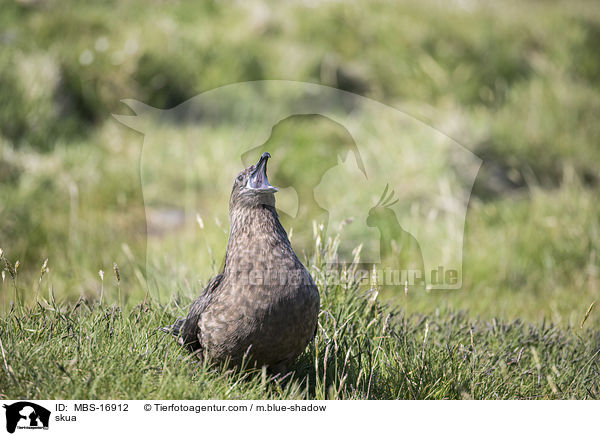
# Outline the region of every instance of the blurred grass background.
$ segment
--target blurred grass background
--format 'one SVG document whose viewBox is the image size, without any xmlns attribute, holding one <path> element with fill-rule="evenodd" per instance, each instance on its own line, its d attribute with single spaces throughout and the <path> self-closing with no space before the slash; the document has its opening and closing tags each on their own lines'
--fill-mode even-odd
<svg viewBox="0 0 600 436">
<path fill-rule="evenodd" d="M 6 0 L 0 13 L 0 247 L 12 266 L 19 260 L 17 288 L 11 282 L 7 265 L 0 291 L 0 305 L 5 312 L 15 298 L 29 300 L 35 292 L 52 293 L 59 299 L 96 298 L 103 289 L 106 298 L 116 298 L 112 263 L 119 264 L 123 299 L 136 303 L 144 297 L 149 280 L 164 288 L 163 299 L 176 292 L 196 295 L 201 285 L 186 282 L 186 265 L 164 263 L 160 275 L 145 277 L 143 271 L 147 229 L 139 170 L 142 135 L 119 124 L 110 114 L 130 112 L 119 100 L 130 97 L 160 108 L 170 108 L 203 91 L 234 82 L 264 79 L 286 79 L 324 84 L 376 99 L 422 120 L 461 143 L 484 160 L 470 202 L 465 232 L 463 290 L 387 297 L 401 302 L 408 311 L 431 311 L 441 307 L 469 310 L 473 316 L 515 318 L 578 324 L 591 303 L 600 297 L 599 280 L 600 74 L 600 8 L 595 2 L 537 1 L 520 2 L 462 1 L 444 3 L 431 1 L 375 2 L 259 2 L 102 1 L 89 4 L 72 0 Z M 203 280 L 218 271 L 222 253 L 210 253 L 199 240 L 193 262 L 206 265 Z M 226 214 L 218 217 L 223 228 L 203 234 L 207 240 L 226 243 Z M 303 120 L 285 134 L 306 142 Z M 48 257 L 49 279 L 39 285 L 40 269 Z M 585 325 L 600 326 L 600 317 L 593 312 Z M 177 233 L 165 236 L 165 246 L 178 239 Z M 223 171 L 239 171 L 236 160 Z M 105 271 L 104 284 L 97 271 Z M 216 217 L 203 215 L 204 222 Z"/>
</svg>

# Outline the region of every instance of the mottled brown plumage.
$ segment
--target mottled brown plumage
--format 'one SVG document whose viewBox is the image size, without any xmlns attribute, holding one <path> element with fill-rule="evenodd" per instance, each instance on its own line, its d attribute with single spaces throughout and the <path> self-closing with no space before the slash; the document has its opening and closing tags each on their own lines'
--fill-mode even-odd
<svg viewBox="0 0 600 436">
<path fill-rule="evenodd" d="M 223 271 L 211 281 L 200 297 L 193 303 L 186 319 L 173 327 L 174 334 L 180 334 L 180 342 L 195 351 L 200 350 L 214 361 L 221 362 L 229 359 L 233 365 L 238 364 L 247 352 L 249 364 L 266 365 L 274 372 L 283 372 L 288 370 L 310 341 L 316 329 L 320 301 L 318 290 L 310 274 L 294 253 L 286 232 L 280 223 L 275 207 L 274 187 L 269 184 L 266 173 L 268 153 L 264 153 L 258 163 L 247 168 L 236 177 L 229 203 L 230 231 Z"/>
</svg>

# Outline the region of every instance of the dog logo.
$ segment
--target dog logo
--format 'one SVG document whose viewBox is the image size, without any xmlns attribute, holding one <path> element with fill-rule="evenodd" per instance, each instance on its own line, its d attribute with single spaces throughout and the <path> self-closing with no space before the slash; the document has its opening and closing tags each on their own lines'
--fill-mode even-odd
<svg viewBox="0 0 600 436">
<path fill-rule="evenodd" d="M 50 411 L 43 407 L 31 402 L 22 401 L 7 405 L 2 405 L 6 410 L 6 428 L 9 433 L 14 433 L 17 428 L 22 429 L 48 429 L 50 416 Z"/>
</svg>

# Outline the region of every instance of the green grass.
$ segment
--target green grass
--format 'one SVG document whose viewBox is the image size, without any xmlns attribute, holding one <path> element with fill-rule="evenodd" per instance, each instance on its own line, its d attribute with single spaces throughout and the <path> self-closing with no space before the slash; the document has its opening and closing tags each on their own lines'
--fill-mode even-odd
<svg viewBox="0 0 600 436">
<path fill-rule="evenodd" d="M 2 341 L 2 369 L 0 373 L 0 398 L 87 399 L 108 398 L 131 399 L 171 398 L 184 399 L 216 398 L 224 399 L 560 399 L 600 398 L 600 334 L 598 330 L 573 326 L 565 328 L 546 322 L 534 324 L 517 320 L 508 322 L 495 318 L 488 320 L 473 319 L 464 312 L 437 310 L 429 314 L 405 316 L 405 311 L 379 302 L 375 290 L 365 294 L 351 278 L 336 284 L 327 284 L 324 266 L 313 259 L 310 267 L 321 291 L 322 304 L 317 335 L 290 373 L 282 379 L 274 379 L 262 369 L 229 369 L 198 360 L 159 329 L 185 313 L 184 306 L 190 303 L 190 298 L 174 298 L 164 306 L 151 298 L 137 304 L 119 305 L 106 300 L 117 300 L 121 292 L 120 283 L 105 277 L 104 302 L 82 299 L 75 304 L 60 303 L 40 297 L 35 304 L 24 305 L 17 303 L 0 321 L 0 337 Z M 321 257 L 325 262 L 333 253 L 325 246 Z M 41 287 L 52 285 L 42 276 Z"/>
</svg>

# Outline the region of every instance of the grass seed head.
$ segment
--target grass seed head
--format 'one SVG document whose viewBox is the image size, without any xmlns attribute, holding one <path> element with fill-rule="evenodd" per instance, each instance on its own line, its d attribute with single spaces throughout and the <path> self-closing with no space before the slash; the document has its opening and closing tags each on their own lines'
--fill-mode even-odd
<svg viewBox="0 0 600 436">
<path fill-rule="evenodd" d="M 6 268 L 6 269 L 13 280 L 14 280 L 16 275 L 16 271 L 7 259 L 4 256 L 4 261 Z"/>
<path fill-rule="evenodd" d="M 116 263 L 113 263 L 113 270 L 116 278 L 118 283 L 120 283 L 120 274 L 119 269 Z"/>
</svg>

